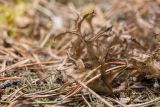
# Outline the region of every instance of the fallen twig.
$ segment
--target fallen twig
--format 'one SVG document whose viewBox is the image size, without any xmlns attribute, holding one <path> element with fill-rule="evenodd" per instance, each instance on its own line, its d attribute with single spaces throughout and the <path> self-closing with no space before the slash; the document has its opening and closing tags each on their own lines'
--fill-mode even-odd
<svg viewBox="0 0 160 107">
<path fill-rule="evenodd" d="M 10 70 L 19 66 L 28 62 L 29 62 L 29 59 L 25 59 L 25 60 L 20 61 L 12 65 L 5 68 L 6 69 L 2 69 L 1 68 L 0 73 L 2 73 L 6 71 Z"/>
</svg>

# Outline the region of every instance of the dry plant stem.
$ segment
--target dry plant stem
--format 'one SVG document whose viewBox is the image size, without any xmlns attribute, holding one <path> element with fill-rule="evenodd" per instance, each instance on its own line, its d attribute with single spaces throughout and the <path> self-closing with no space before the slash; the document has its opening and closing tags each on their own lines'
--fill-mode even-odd
<svg viewBox="0 0 160 107">
<path fill-rule="evenodd" d="M 64 89 L 68 86 L 72 84 L 74 82 L 71 82 L 71 83 L 67 81 L 68 82 L 66 82 L 60 87 L 60 91 Z M 66 76 L 64 74 L 61 75 Z M 68 78 L 63 79 L 66 80 Z"/>
<path fill-rule="evenodd" d="M 8 80 L 12 80 L 23 79 L 22 77 L 0 77 L 0 82 L 3 81 Z"/>
<path fill-rule="evenodd" d="M 14 92 L 4 99 L 3 100 L 9 99 L 7 100 L 12 101 L 10 100 L 15 101 L 13 99 L 16 95 L 16 94 L 22 90 L 23 89 L 27 87 L 28 86 L 23 86 L 25 87 L 22 87 Z"/>
<path fill-rule="evenodd" d="M 126 65 L 126 62 L 120 61 L 117 61 L 113 62 L 109 62 L 105 63 L 105 65 L 112 64 L 116 64 L 119 65 L 117 64 L 122 65 Z"/>
<path fill-rule="evenodd" d="M 20 61 L 12 65 L 5 68 L 6 69 L 2 69 L 1 68 L 0 73 L 2 73 L 9 70 L 13 69 L 20 66 L 21 65 L 25 64 L 25 63 L 29 62 L 29 59 L 25 59 L 25 60 Z"/>
<path fill-rule="evenodd" d="M 60 91 L 60 88 L 53 90 L 51 90 L 47 92 L 47 91 L 43 93 L 42 91 L 41 93 L 39 92 L 35 93 L 37 92 L 29 94 L 24 94 L 23 96 L 27 98 L 35 98 L 33 99 L 40 98 L 46 98 L 55 96 L 66 93 L 66 92 L 72 88 L 73 87 L 69 87 L 68 90 L 65 90 L 58 93 L 54 91 Z"/>
<path fill-rule="evenodd" d="M 60 90 L 60 88 L 56 88 L 58 89 L 51 90 L 49 89 L 45 90 L 32 93 L 26 94 L 25 95 L 31 96 L 30 95 L 43 94 L 53 93 L 54 92 Z"/>
<path fill-rule="evenodd" d="M 87 105 L 88 107 L 92 107 L 85 97 L 82 95 L 82 97 Z"/>
<path fill-rule="evenodd" d="M 88 87 L 82 82 L 78 80 L 77 82 L 81 85 L 82 85 L 83 89 L 84 88 L 91 93 L 97 98 L 101 101 L 106 105 L 109 107 L 114 107 L 114 106 L 104 99 L 99 95 L 92 90 Z M 75 77 L 74 79 L 76 80 Z"/>
<path fill-rule="evenodd" d="M 25 87 L 21 87 L 21 88 L 17 90 L 13 93 L 10 95 L 9 101 L 15 101 L 15 99 L 13 99 L 16 95 L 16 94 L 22 90 L 23 89 L 27 87 L 28 86 L 23 86 Z"/>
<path fill-rule="evenodd" d="M 104 84 L 104 86 L 106 90 L 106 92 L 107 92 L 113 96 L 114 96 L 112 88 L 110 84 L 107 79 L 105 73 L 106 75 L 104 67 L 104 62 L 101 61 L 100 64 L 101 62 L 101 68 L 100 66 L 101 70 L 100 68 L 101 78 Z M 103 59 L 102 58 L 102 60 L 103 60 Z"/>
<path fill-rule="evenodd" d="M 20 101 L 12 101 L 14 102 L 10 102 L 10 104 L 6 107 L 16 107 L 14 106 L 18 104 L 22 102 Z"/>
<path fill-rule="evenodd" d="M 40 47 L 41 48 L 43 48 L 48 41 L 51 36 L 52 35 L 54 30 L 52 29 L 54 28 L 51 28 L 47 35 L 45 37 L 43 41 L 41 42 Z"/>
<path fill-rule="evenodd" d="M 83 80 L 84 81 L 95 72 L 97 72 L 97 70 L 102 66 L 100 65 L 94 69 L 90 71 L 89 72 L 85 77 Z M 118 64 L 125 65 L 127 63 L 123 62 L 107 62 L 109 63 L 105 63 L 105 66 L 109 64 Z M 113 68 L 113 70 L 114 70 L 114 69 Z"/>
<path fill-rule="evenodd" d="M 1 47 L 0 48 L 0 52 L 1 52 L 6 55 L 8 55 L 13 58 L 18 59 L 20 58 L 14 53 L 8 49 Z"/>
<path fill-rule="evenodd" d="M 66 99 L 74 95 L 79 92 L 82 88 L 82 87 L 78 85 L 79 86 L 77 86 L 66 95 L 64 99 Z"/>
<path fill-rule="evenodd" d="M 54 61 L 46 61 L 42 62 L 37 62 L 33 63 L 35 62 L 27 64 L 26 64 L 19 66 L 19 68 L 24 67 L 28 67 L 41 64 L 54 64 L 56 62 Z"/>
<path fill-rule="evenodd" d="M 40 5 L 38 4 L 40 3 L 35 3 L 35 9 L 36 9 L 41 12 L 47 16 L 48 16 L 51 20 L 53 16 L 54 18 L 53 12 L 52 12 L 48 9 Z"/>
<path fill-rule="evenodd" d="M 122 103 L 119 101 L 112 98 L 107 98 L 110 100 L 115 102 L 123 107 L 129 107 L 127 105 Z"/>
<path fill-rule="evenodd" d="M 126 65 L 120 65 L 122 66 L 117 66 L 109 69 L 105 71 L 106 73 L 110 71 L 118 69 L 124 67 L 126 67 Z M 101 76 L 101 74 L 99 74 L 95 76 L 86 82 L 86 85 L 90 83 L 95 80 Z"/>
<path fill-rule="evenodd" d="M 24 95 L 25 98 L 35 98 L 33 99 L 38 98 L 44 98 L 56 96 L 66 93 L 68 91 L 64 91 L 62 92 L 50 94 L 40 95 Z"/>
<path fill-rule="evenodd" d="M 81 35 L 81 27 L 82 23 L 88 16 L 92 16 L 94 12 L 90 13 L 89 13 L 83 16 L 83 17 L 77 24 L 77 30 Z"/>
<path fill-rule="evenodd" d="M 100 64 L 99 66 L 92 70 L 88 72 L 88 73 L 84 78 L 82 81 L 83 81 L 83 82 L 95 72 L 98 72 L 96 71 L 100 68 Z"/>
<path fill-rule="evenodd" d="M 156 98 L 150 101 L 144 103 L 138 104 L 133 104 L 127 106 L 129 107 L 142 107 L 149 106 L 157 102 L 157 103 L 160 102 L 160 97 Z"/>
<path fill-rule="evenodd" d="M 58 89 L 50 90 L 51 91 L 46 90 L 33 93 L 28 94 L 24 94 L 24 96 L 30 96 L 38 94 L 42 94 L 43 93 L 44 94 L 52 93 L 56 91 L 60 90 L 60 88 L 56 88 Z M 4 99 L 2 100 L 5 100 L 9 98 L 10 100 L 11 98 L 9 97 L 14 97 L 17 93 L 23 89 L 28 87 L 29 86 L 24 86 L 22 87 L 10 95 Z M 15 100 L 17 99 L 14 99 L 11 101 Z M 47 93 L 45 93 L 45 92 L 46 92 Z"/>
<path fill-rule="evenodd" d="M 96 35 L 88 40 L 89 41 L 91 42 L 92 40 L 92 42 L 96 40 L 102 36 L 103 36 L 104 33 L 110 30 L 111 30 L 112 27 L 110 27 L 106 29 L 106 27 L 103 27 Z"/>
<path fill-rule="evenodd" d="M 17 46 L 12 46 L 23 58 L 27 58 L 26 54 L 22 51 L 24 50 L 22 50 Z M 20 44 L 19 43 L 19 45 L 20 45 Z"/>
<path fill-rule="evenodd" d="M 63 61 L 59 66 L 57 69 L 57 70 L 61 70 L 61 68 L 65 65 L 67 61 L 67 57 L 65 57 Z"/>
</svg>

